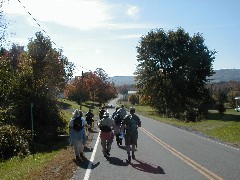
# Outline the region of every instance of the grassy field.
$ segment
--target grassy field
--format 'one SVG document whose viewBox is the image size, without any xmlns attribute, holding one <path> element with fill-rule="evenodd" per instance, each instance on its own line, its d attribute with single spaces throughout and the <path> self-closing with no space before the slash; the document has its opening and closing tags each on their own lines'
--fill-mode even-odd
<svg viewBox="0 0 240 180">
<path fill-rule="evenodd" d="M 221 118 L 216 110 L 213 110 L 209 111 L 209 116 L 207 120 L 204 120 L 200 122 L 190 122 L 188 123 L 169 118 L 162 117 L 157 114 L 155 110 L 148 106 L 142 106 L 138 105 L 133 107 L 137 108 L 136 109 L 137 113 L 141 114 L 145 116 L 150 117 L 156 120 L 169 124 L 180 127 L 183 127 L 191 130 L 198 131 L 199 131 L 207 135 L 212 138 L 218 139 L 221 141 L 228 143 L 235 146 L 240 147 L 240 112 L 238 112 L 233 109 L 227 109 L 222 118 Z M 132 105 L 126 102 L 124 103 L 126 107 L 130 107 Z"/>
</svg>

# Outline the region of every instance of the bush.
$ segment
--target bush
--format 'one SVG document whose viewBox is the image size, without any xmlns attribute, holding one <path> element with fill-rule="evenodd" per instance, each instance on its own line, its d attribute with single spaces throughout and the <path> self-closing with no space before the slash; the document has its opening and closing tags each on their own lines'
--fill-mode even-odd
<svg viewBox="0 0 240 180">
<path fill-rule="evenodd" d="M 29 131 L 24 130 L 12 125 L 5 125 L 0 127 L 0 158 L 3 159 L 8 159 L 14 156 L 18 156 L 19 155 L 24 156 L 29 154 L 29 147 L 30 133 L 27 132 Z"/>
<path fill-rule="evenodd" d="M 197 111 L 193 109 L 191 109 L 187 110 L 184 114 L 186 123 L 187 122 L 196 122 L 198 119 L 198 115 Z"/>
</svg>

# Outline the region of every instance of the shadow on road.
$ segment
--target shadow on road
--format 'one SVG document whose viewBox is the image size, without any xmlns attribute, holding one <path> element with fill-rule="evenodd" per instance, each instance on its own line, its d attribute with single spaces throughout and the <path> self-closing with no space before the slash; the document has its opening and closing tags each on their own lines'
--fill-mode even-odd
<svg viewBox="0 0 240 180">
<path fill-rule="evenodd" d="M 154 165 L 146 162 L 141 161 L 141 160 L 136 159 L 134 160 L 138 163 L 136 164 L 135 164 L 132 162 L 130 163 L 132 167 L 138 170 L 150 173 L 157 174 L 165 174 L 164 170 L 159 166 Z"/>
<path fill-rule="evenodd" d="M 88 169 L 89 162 L 90 163 L 92 163 L 92 165 L 91 169 L 93 169 L 97 167 L 100 163 L 100 162 L 95 163 L 95 164 L 88 160 L 89 159 L 85 159 L 82 161 L 78 161 L 74 159 L 73 161 L 77 164 L 76 165 L 84 169 Z"/>
<path fill-rule="evenodd" d="M 84 146 L 84 152 L 93 152 L 93 148 L 92 147 L 88 147 Z"/>
<path fill-rule="evenodd" d="M 125 162 L 122 160 L 116 157 L 106 157 L 107 161 L 109 161 L 110 164 L 120 166 L 127 166 L 126 162 Z"/>
</svg>

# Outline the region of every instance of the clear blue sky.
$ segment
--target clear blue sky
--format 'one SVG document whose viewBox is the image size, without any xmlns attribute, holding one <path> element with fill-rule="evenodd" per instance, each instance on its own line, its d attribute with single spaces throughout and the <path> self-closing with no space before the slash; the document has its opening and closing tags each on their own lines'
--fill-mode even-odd
<svg viewBox="0 0 240 180">
<path fill-rule="evenodd" d="M 8 39 L 11 43 L 15 43 L 26 46 L 30 38 L 35 38 L 35 33 L 44 29 L 51 39 L 57 46 L 53 45 L 54 47 L 63 49 L 63 53 L 69 60 L 77 65 L 76 76 L 82 71 L 94 70 L 102 67 L 109 76 L 133 75 L 137 65 L 136 54 L 137 56 L 136 48 L 142 35 L 146 35 L 152 29 L 162 28 L 166 31 L 171 30 L 176 30 L 177 27 L 181 27 L 192 36 L 193 34 L 198 32 L 202 33 L 205 39 L 205 43 L 209 49 L 217 51 L 216 58 L 213 64 L 213 69 L 240 69 L 240 7 L 240 0 L 19 0 L 12 0 L 2 6 L 6 19 L 9 23 L 7 31 L 8 33 Z M 37 23 L 32 19 L 36 19 Z M 32 16 L 27 13 L 30 12 Z M 39 23 L 41 27 L 36 24 Z"/>
</svg>

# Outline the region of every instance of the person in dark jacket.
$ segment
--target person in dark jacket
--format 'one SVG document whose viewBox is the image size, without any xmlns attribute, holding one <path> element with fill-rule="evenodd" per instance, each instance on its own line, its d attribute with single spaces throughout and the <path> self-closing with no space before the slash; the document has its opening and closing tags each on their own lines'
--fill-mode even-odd
<svg viewBox="0 0 240 180">
<path fill-rule="evenodd" d="M 131 160 L 130 149 L 132 149 L 132 158 L 135 159 L 135 148 L 137 144 L 138 134 L 138 127 L 141 127 L 141 123 L 140 119 L 135 113 L 135 108 L 131 107 L 133 108 L 130 108 L 130 114 L 125 116 L 125 118 L 123 119 L 121 127 L 122 131 L 125 129 L 125 133 L 124 135 L 126 148 L 128 156 L 128 161 L 130 164 Z M 129 147 L 132 146 L 132 148 Z"/>
<path fill-rule="evenodd" d="M 94 118 L 94 114 L 93 114 L 91 109 L 89 109 L 89 110 L 85 115 L 88 126 L 89 124 L 92 128 L 93 126 L 94 119 L 92 118 Z"/>
</svg>

